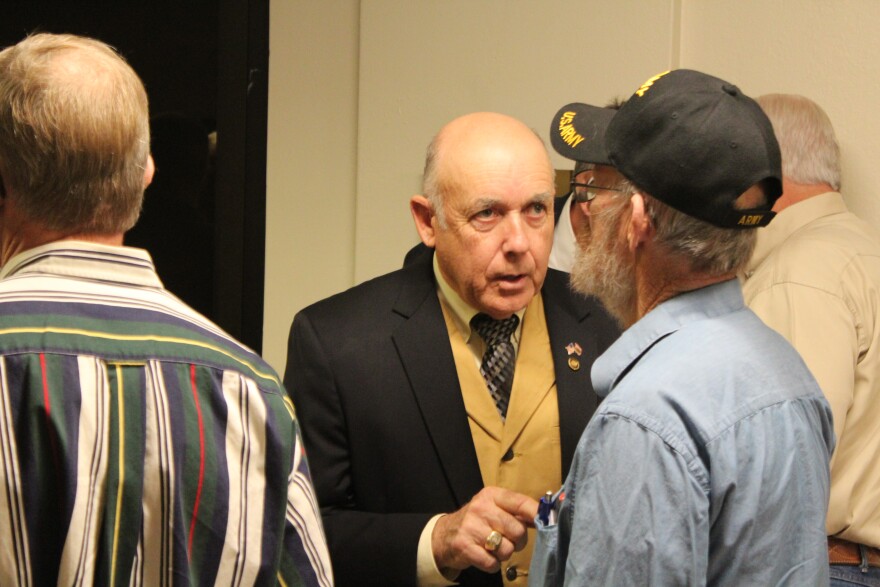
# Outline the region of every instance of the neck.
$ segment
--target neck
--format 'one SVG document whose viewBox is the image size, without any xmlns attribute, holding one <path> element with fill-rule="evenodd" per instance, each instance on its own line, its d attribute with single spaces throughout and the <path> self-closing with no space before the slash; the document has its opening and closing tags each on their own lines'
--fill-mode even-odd
<svg viewBox="0 0 880 587">
<path fill-rule="evenodd" d="M 829 192 L 836 191 L 833 187 L 828 184 L 803 184 L 795 182 L 783 176 L 783 194 L 776 202 L 773 207 L 773 212 L 779 212 L 793 205 L 815 196 Z"/>
<path fill-rule="evenodd" d="M 106 234 L 96 234 L 75 230 L 63 231 L 48 229 L 40 222 L 32 219 L 21 210 L 16 198 L 8 195 L 0 199 L 0 266 L 4 265 L 14 256 L 28 250 L 57 241 L 72 240 L 85 241 L 114 246 L 122 246 L 124 233 Z"/>
<path fill-rule="evenodd" d="M 123 246 L 123 233 L 109 235 L 81 233 L 68 234 L 56 231 L 36 230 L 23 230 L 12 234 L 3 236 L 0 246 L 0 266 L 5 265 L 12 257 L 23 252 L 51 243 L 63 241 L 83 241 L 112 246 Z"/>
<path fill-rule="evenodd" d="M 687 263 L 664 254 L 653 254 L 650 249 L 637 258 L 636 273 L 636 307 L 633 322 L 637 321 L 665 301 L 682 294 L 735 278 L 735 272 L 713 275 L 693 272 Z"/>
</svg>

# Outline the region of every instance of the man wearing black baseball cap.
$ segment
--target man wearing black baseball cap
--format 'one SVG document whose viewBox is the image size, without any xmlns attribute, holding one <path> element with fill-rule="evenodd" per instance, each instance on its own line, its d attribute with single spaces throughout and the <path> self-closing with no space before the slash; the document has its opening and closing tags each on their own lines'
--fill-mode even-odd
<svg viewBox="0 0 880 587">
<path fill-rule="evenodd" d="M 577 249 L 576 235 L 588 231 L 589 225 L 587 208 L 586 191 L 594 181 L 593 174 L 597 165 L 608 165 L 603 149 L 596 149 L 592 143 L 585 144 L 574 137 L 568 117 L 570 112 L 565 107 L 557 113 L 552 125 L 550 133 L 554 149 L 561 155 L 576 162 L 571 174 L 570 191 L 566 196 L 557 199 L 554 205 L 555 224 L 553 244 L 548 265 L 552 268 L 569 273 L 574 263 Z M 603 108 L 608 109 L 609 117 L 624 104 L 625 100 L 614 98 Z"/>
<path fill-rule="evenodd" d="M 649 78 L 617 113 L 577 103 L 566 107 L 569 129 L 559 129 L 557 138 L 605 151 L 607 171 L 594 170 L 594 183 L 588 187 L 590 230 L 579 235 L 579 255 L 572 272 L 572 284 L 582 293 L 596 295 L 627 330 L 595 363 L 591 373 L 595 390 L 606 397 L 585 431 L 564 487 L 537 521 L 539 534 L 530 572 L 530 585 L 777 585 L 828 585 L 828 572 L 824 520 L 829 491 L 828 464 L 834 441 L 831 412 L 811 374 L 792 347 L 745 308 L 736 275 L 754 250 L 755 228 L 771 221 L 771 207 L 781 192 L 780 153 L 770 123 L 757 104 L 732 84 L 696 71 L 677 70 Z"/>
</svg>

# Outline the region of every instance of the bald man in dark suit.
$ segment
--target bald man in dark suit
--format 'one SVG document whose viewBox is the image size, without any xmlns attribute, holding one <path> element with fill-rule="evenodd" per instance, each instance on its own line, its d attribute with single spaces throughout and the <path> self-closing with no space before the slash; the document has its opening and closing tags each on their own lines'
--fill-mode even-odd
<svg viewBox="0 0 880 587">
<path fill-rule="evenodd" d="M 566 274 L 546 268 L 553 235 L 553 172 L 543 144 L 526 125 L 503 115 L 480 113 L 458 118 L 442 129 L 429 148 L 423 195 L 413 196 L 410 205 L 422 242 L 430 248 L 416 255 L 405 267 L 308 307 L 297 315 L 292 326 L 285 383 L 298 410 L 324 520 L 338 585 L 446 585 L 526 585 L 530 551 L 525 540 L 537 507 L 535 499 L 560 485 L 581 433 L 598 403 L 589 379 L 591 362 L 618 336 L 617 326 L 595 300 L 571 293 Z M 511 374 L 505 393 L 496 394 L 487 359 L 497 345 L 482 332 L 479 320 L 510 324 Z"/>
</svg>

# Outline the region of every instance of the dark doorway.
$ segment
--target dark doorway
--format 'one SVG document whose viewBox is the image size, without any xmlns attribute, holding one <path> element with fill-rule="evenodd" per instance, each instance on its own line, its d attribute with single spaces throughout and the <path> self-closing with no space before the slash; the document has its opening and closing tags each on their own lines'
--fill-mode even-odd
<svg viewBox="0 0 880 587">
<path fill-rule="evenodd" d="M 257 352 L 261 352 L 264 284 L 265 230 L 265 168 L 268 79 L 268 0 L 158 1 L 139 3 L 117 2 L 55 2 L 32 0 L 25 2 L 5 2 L 0 27 L 0 46 L 12 45 L 31 32 L 71 33 L 95 37 L 115 47 L 141 76 L 150 98 L 152 145 L 158 170 L 153 185 L 146 191 L 143 216 L 125 243 L 149 249 L 166 287 Z"/>
</svg>

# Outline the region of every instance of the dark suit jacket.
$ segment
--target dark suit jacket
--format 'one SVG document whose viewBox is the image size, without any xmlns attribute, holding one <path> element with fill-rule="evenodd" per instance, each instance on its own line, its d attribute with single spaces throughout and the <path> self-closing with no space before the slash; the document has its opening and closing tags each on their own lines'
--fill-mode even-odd
<svg viewBox="0 0 880 587">
<path fill-rule="evenodd" d="M 296 408 L 322 513 L 337 583 L 340 587 L 373 585 L 385 587 L 415 584 L 418 539 L 429 518 L 438 513 L 455 511 L 469 501 L 483 486 L 449 340 L 436 291 L 431 252 L 427 250 L 408 266 L 317 303 L 297 313 L 291 329 L 285 383 Z M 619 329 L 596 301 L 570 293 L 567 274 L 549 270 L 542 291 L 557 381 L 563 477 L 567 472 L 580 435 L 598 403 L 589 378 L 592 361 L 616 338 Z M 461 585 L 501 585 L 500 577 L 469 569 L 460 576 Z M 577 341 L 583 348 L 580 371 L 570 370 L 565 345 Z"/>
</svg>

